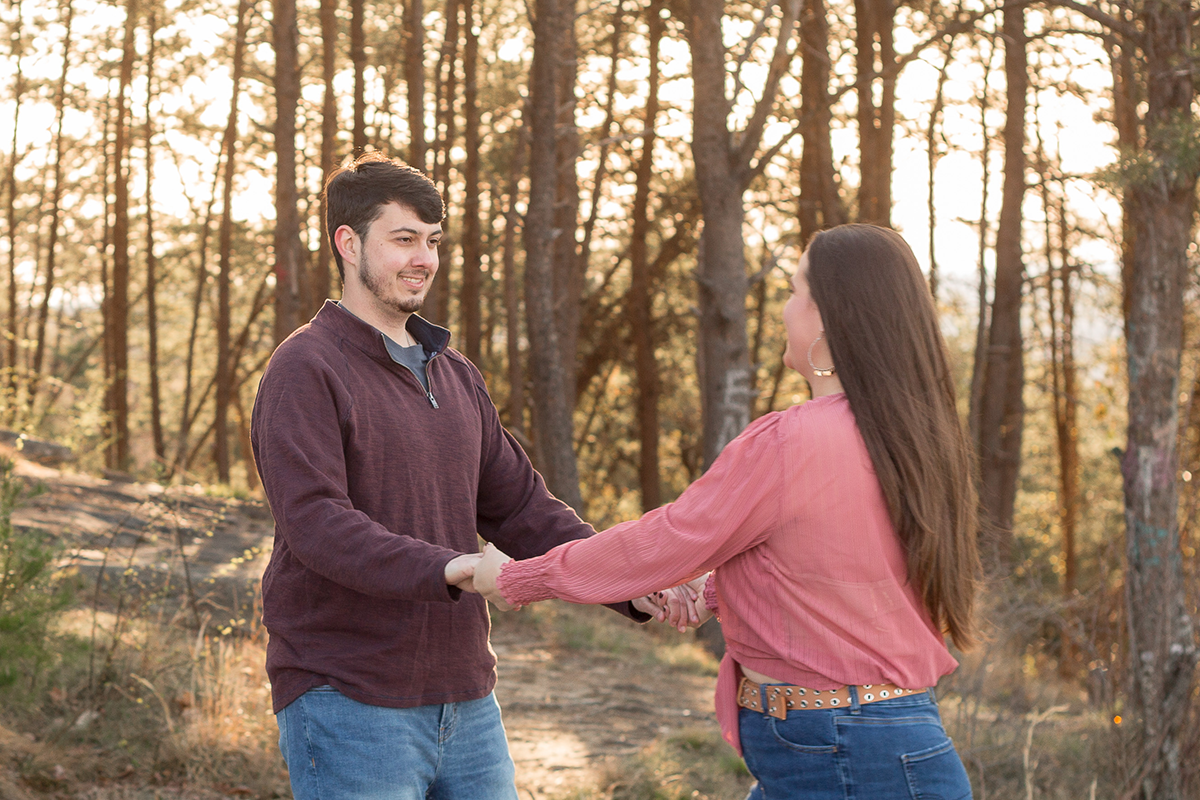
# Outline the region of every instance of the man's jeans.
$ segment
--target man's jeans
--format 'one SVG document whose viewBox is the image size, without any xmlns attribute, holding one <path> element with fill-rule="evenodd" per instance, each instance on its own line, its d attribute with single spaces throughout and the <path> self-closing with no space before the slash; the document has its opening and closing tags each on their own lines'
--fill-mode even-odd
<svg viewBox="0 0 1200 800">
<path fill-rule="evenodd" d="M 398 709 L 362 704 L 347 697 L 328 685 L 307 692 L 276 715 L 280 731 L 280 748 L 288 767 L 294 798 L 301 800 L 517 800 L 514 772 L 495 695 L 472 701 Z"/>
</svg>

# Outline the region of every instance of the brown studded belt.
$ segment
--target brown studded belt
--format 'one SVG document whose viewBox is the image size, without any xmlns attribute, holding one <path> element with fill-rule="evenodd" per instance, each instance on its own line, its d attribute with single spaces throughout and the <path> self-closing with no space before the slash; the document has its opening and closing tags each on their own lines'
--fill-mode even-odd
<svg viewBox="0 0 1200 800">
<path fill-rule="evenodd" d="M 759 684 L 743 676 L 739 685 L 737 704 L 741 707 L 761 712 L 782 720 L 786 718 L 789 710 L 810 710 L 846 707 L 851 705 L 850 686 L 844 686 L 829 690 L 818 690 L 792 685 L 770 684 Z M 857 686 L 859 705 L 926 692 L 928 689 L 905 689 L 889 683 Z"/>
</svg>

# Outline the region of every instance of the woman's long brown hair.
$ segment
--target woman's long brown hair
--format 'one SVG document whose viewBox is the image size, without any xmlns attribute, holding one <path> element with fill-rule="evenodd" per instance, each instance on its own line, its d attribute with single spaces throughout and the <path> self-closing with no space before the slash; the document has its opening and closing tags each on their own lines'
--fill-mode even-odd
<svg viewBox="0 0 1200 800">
<path fill-rule="evenodd" d="M 962 649 L 972 645 L 976 635 L 972 616 L 979 575 L 977 505 L 974 460 L 956 408 L 955 389 L 932 298 L 911 249 L 899 234 L 881 227 L 853 223 L 816 233 L 808 248 L 808 281 L 813 299 L 820 311 L 833 361 L 881 485 L 893 522 L 907 554 L 908 576 L 937 625 Z"/>
</svg>

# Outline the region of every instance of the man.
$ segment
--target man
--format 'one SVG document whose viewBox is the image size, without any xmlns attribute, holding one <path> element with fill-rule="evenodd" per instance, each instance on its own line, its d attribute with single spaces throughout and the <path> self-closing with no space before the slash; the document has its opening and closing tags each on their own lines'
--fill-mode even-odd
<svg viewBox="0 0 1200 800">
<path fill-rule="evenodd" d="M 264 373 L 254 407 L 252 441 L 260 475 L 276 522 L 274 551 L 263 578 L 263 619 L 270 635 L 266 659 L 282 748 L 296 798 L 515 800 L 514 772 L 493 690 L 496 678 L 486 602 L 469 590 L 480 535 L 518 558 L 540 554 L 557 544 L 594 533 L 565 505 L 550 495 L 520 448 L 502 427 L 477 368 L 448 346 L 450 332 L 417 316 L 437 271 L 443 207 L 439 192 L 421 172 L 370 152 L 331 176 L 326 185 L 328 231 L 344 291 L 340 302 L 327 301 L 315 318 L 280 345 Z M 618 610 L 641 621 L 648 617 L 622 603 Z"/>
</svg>

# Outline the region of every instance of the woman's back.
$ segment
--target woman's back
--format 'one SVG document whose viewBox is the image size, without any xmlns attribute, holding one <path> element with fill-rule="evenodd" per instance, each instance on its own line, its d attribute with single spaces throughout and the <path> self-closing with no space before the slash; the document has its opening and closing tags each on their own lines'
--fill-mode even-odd
<svg viewBox="0 0 1200 800">
<path fill-rule="evenodd" d="M 845 395 L 835 393 L 776 414 L 779 447 L 774 456 L 780 471 L 777 525 L 760 544 L 736 556 L 717 569 L 715 581 L 726 638 L 738 661 L 753 670 L 817 689 L 838 685 L 889 682 L 904 686 L 929 686 L 956 666 L 906 576 L 906 560 L 873 469 Z"/>
</svg>

